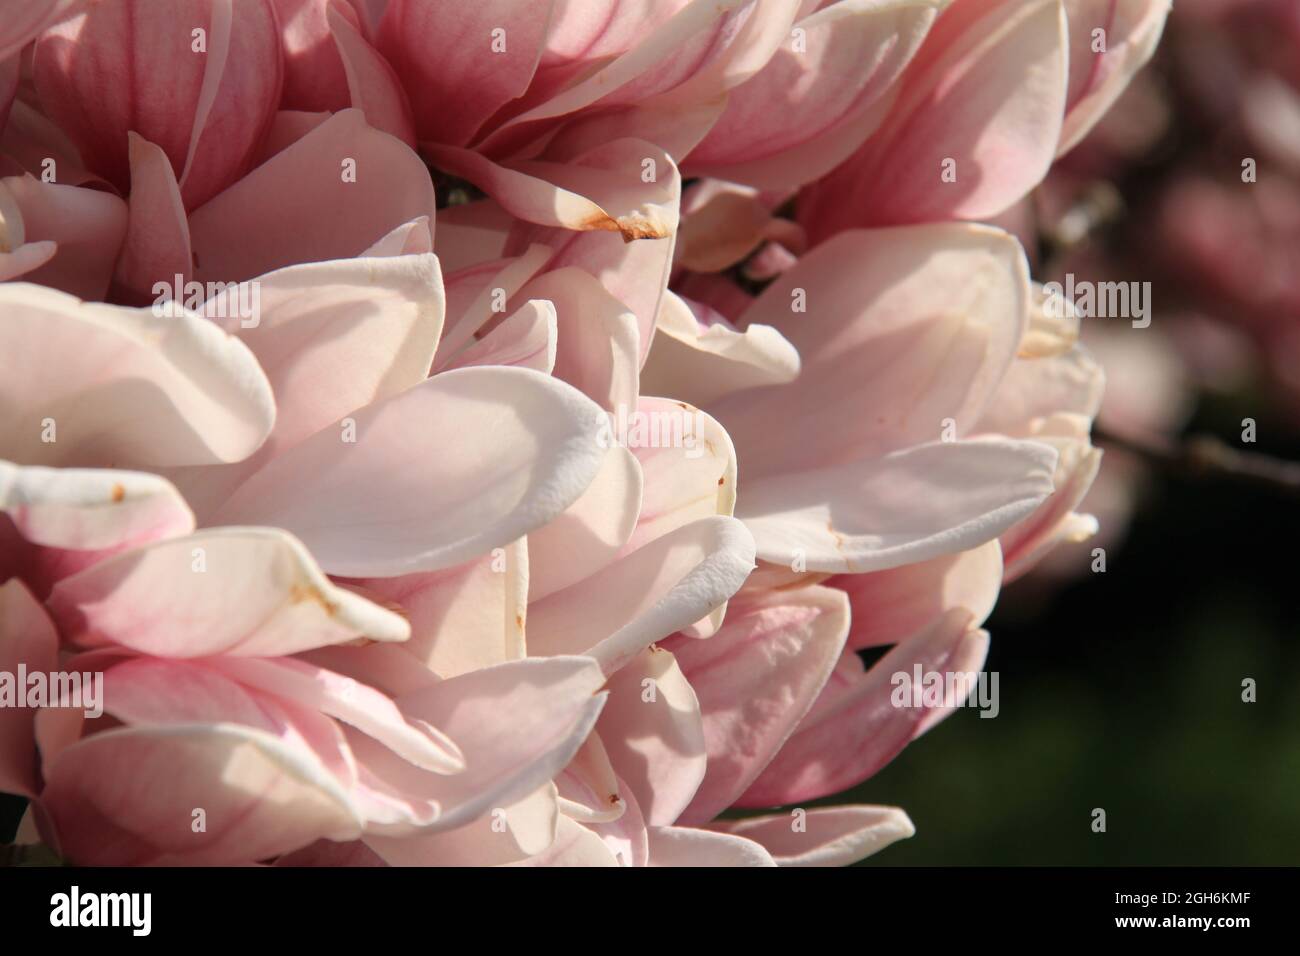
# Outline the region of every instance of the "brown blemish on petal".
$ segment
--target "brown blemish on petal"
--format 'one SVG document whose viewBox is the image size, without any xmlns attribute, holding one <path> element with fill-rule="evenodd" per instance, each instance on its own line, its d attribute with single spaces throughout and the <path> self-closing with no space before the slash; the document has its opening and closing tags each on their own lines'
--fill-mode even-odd
<svg viewBox="0 0 1300 956">
<path fill-rule="evenodd" d="M 642 239 L 657 239 L 666 238 L 669 234 L 669 230 L 661 223 L 652 221 L 642 217 L 621 217 L 618 221 L 619 228 L 625 242 L 629 242 Z"/>
<path fill-rule="evenodd" d="M 725 481 L 725 477 L 720 477 L 717 483 L 719 486 L 723 486 Z"/>
<path fill-rule="evenodd" d="M 671 232 L 661 223 L 639 216 L 632 215 L 616 218 L 598 210 L 577 223 L 576 229 L 586 231 L 616 231 L 620 233 L 625 243 L 643 239 L 655 239 L 666 238 Z"/>
<path fill-rule="evenodd" d="M 620 804 L 621 800 L 620 796 L 616 793 L 609 795 L 609 801 L 611 805 L 615 805 Z"/>
<path fill-rule="evenodd" d="M 315 585 L 309 585 L 295 584 L 290 593 L 290 600 L 294 605 L 309 601 L 317 603 L 324 609 L 328 616 L 334 617 L 338 610 L 338 605 L 328 600 Z"/>
<path fill-rule="evenodd" d="M 857 572 L 852 561 L 845 551 L 843 538 L 840 533 L 836 531 L 832 522 L 828 521 L 827 526 L 828 532 L 832 535 L 836 549 L 843 555 L 848 574 Z"/>
<path fill-rule="evenodd" d="M 115 483 L 111 490 L 111 499 L 113 503 L 119 503 L 124 500 L 126 495 L 125 488 L 119 483 Z"/>
</svg>

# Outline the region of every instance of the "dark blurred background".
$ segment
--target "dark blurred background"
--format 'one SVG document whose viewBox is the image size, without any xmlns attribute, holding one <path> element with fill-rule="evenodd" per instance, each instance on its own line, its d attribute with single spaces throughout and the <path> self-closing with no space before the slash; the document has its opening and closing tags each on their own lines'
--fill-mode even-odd
<svg viewBox="0 0 1300 956">
<path fill-rule="evenodd" d="M 1033 616 L 1022 615 L 1017 584 L 1007 590 L 987 625 L 993 637 L 987 668 L 1000 673 L 1000 714 L 983 720 L 974 709 L 961 710 L 911 745 L 894 762 L 850 795 L 855 801 L 901 805 L 919 829 L 916 837 L 889 848 L 863 865 L 1040 864 L 1071 865 L 1300 865 L 1300 592 L 1295 543 L 1300 540 L 1300 501 L 1222 482 L 1158 473 L 1138 509 L 1126 544 L 1108 555 L 1106 573 L 1084 572 Z M 1300 442 L 1268 439 L 1271 422 L 1261 418 L 1260 449 L 1300 460 Z M 1213 407 L 1195 423 L 1231 435 L 1237 412 Z M 1257 703 L 1242 702 L 1242 679 L 1257 682 Z M 1092 832 L 1092 810 L 1106 809 L 1106 833 Z"/>
</svg>

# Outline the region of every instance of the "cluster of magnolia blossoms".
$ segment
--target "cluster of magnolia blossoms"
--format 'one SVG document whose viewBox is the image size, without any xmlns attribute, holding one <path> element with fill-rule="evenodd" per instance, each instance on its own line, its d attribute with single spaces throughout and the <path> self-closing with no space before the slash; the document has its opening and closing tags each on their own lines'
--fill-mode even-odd
<svg viewBox="0 0 1300 956">
<path fill-rule="evenodd" d="M 1165 0 L 102 0 L 0 0 L 0 671 L 102 674 L 102 715 L 67 706 L 0 708 L 0 789 L 31 799 L 21 832 L 79 863 L 758 865 L 850 863 L 913 831 L 902 811 L 881 807 L 799 808 L 862 781 L 962 701 L 892 706 L 894 671 L 978 671 L 989 639 L 980 628 L 1004 580 L 1092 523 L 1074 512 L 1098 465 L 1087 436 L 1102 384 L 1064 309 L 1045 308 L 1016 239 L 985 221 L 1020 200 L 1102 113 L 1157 41 Z M 763 817 L 719 818 L 730 807 L 784 807 Z M 870 670 L 857 652 L 893 646 Z"/>
</svg>

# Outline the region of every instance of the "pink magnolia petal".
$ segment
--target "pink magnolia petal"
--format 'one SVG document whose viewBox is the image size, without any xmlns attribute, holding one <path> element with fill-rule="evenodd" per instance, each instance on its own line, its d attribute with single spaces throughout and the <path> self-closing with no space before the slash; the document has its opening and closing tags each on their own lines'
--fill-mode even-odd
<svg viewBox="0 0 1300 956">
<path fill-rule="evenodd" d="M 753 281 L 763 282 L 775 278 L 785 271 L 793 267 L 799 258 L 781 241 L 771 241 L 764 244 L 743 266 L 743 275 Z"/>
<path fill-rule="evenodd" d="M 285 744 L 264 731 L 232 725 L 201 726 L 183 725 L 163 728 L 123 728 L 94 735 L 66 749 L 48 766 L 39 811 L 42 835 L 65 857 L 84 865 L 162 864 L 179 862 L 214 865 L 246 864 L 283 854 L 323 838 L 346 841 L 358 837 L 361 828 L 340 785 L 308 750 Z M 196 807 L 205 810 L 206 832 L 195 833 L 192 827 Z"/>
<path fill-rule="evenodd" d="M 636 407 L 640 346 L 636 315 L 612 295 L 591 275 L 580 268 L 566 267 L 547 272 L 527 283 L 517 296 L 552 301 L 556 311 L 558 336 L 554 374 L 577 388 L 607 411 Z"/>
<path fill-rule="evenodd" d="M 125 192 L 129 169 L 127 132 L 133 131 L 163 149 L 175 170 L 187 208 L 196 208 L 246 171 L 277 106 L 282 82 L 282 63 L 273 7 L 265 0 L 232 0 L 224 5 L 205 0 L 177 0 L 160 6 L 148 0 L 126 0 L 94 5 L 85 13 L 44 33 L 36 47 L 33 77 L 44 108 L 69 134 L 99 172 Z M 204 30 L 204 51 L 195 52 L 193 30 Z M 150 70 L 131 69 L 133 62 L 152 62 Z"/>
<path fill-rule="evenodd" d="M 557 325 L 554 305 L 547 301 L 531 299 L 476 342 L 455 355 L 444 368 L 462 368 L 476 366 L 511 366 L 531 369 L 546 374 L 551 374 L 555 366 L 557 350 Z"/>
<path fill-rule="evenodd" d="M 577 232 L 545 228 L 520 221 L 513 230 L 505 248 L 506 255 L 522 255 L 540 245 L 552 251 L 545 263 L 548 272 L 571 266 L 576 267 L 595 277 L 604 289 L 636 317 L 639 349 L 639 364 L 644 364 L 653 340 L 656 316 L 665 293 L 671 267 L 674 239 L 625 242 L 618 236 L 602 231 Z"/>
<path fill-rule="evenodd" d="M 797 443 L 801 465 L 811 468 L 872 456 L 940 438 L 947 429 L 954 438 L 971 433 L 986 403 L 1012 362 L 1027 325 L 1030 296 L 1027 264 L 1018 242 L 1000 230 L 964 224 L 943 224 L 843 233 L 819 247 L 771 284 L 745 315 L 743 320 L 775 326 L 799 352 L 803 370 L 794 384 L 727 396 L 711 408 L 735 441 L 747 481 L 790 468 L 789 447 Z M 785 441 L 773 439 L 773 429 L 784 423 L 792 430 Z M 831 416 L 825 409 L 847 406 L 853 411 Z"/>
<path fill-rule="evenodd" d="M 195 277 L 202 281 L 242 281 L 294 263 L 343 259 L 357 255 L 397 227 L 423 215 L 434 222 L 434 189 L 427 170 L 416 154 L 400 140 L 367 125 L 361 111 L 350 109 L 334 115 L 191 214 L 190 223 L 196 260 Z M 355 163 L 355 182 L 350 174 Z"/>
<path fill-rule="evenodd" d="M 975 625 L 983 624 L 997 600 L 1003 576 L 1002 547 L 994 540 L 968 550 L 872 573 L 836 576 L 826 583 L 846 592 L 850 600 L 852 625 L 847 646 L 853 650 L 896 644 L 915 633 L 931 626 L 950 610 L 964 608 L 970 612 Z"/>
<path fill-rule="evenodd" d="M 560 807 L 566 817 L 585 826 L 600 837 L 621 866 L 647 866 L 649 852 L 646 822 L 630 786 L 615 773 L 597 733 L 593 732 L 578 754 L 557 780 L 560 797 Z"/>
<path fill-rule="evenodd" d="M 1076 347 L 1062 354 L 1044 358 L 1016 359 L 990 399 L 974 430 L 978 433 L 994 433 L 1026 438 L 1032 434 L 1037 423 L 1053 415 L 1065 413 L 1092 419 L 1100 411 L 1106 378 L 1102 367 L 1083 347 Z"/>
<path fill-rule="evenodd" d="M 157 296 L 157 292 L 150 293 L 158 281 L 165 288 L 171 288 L 179 275 L 182 286 L 190 280 L 193 269 L 189 227 L 180 191 L 171 165 L 165 153 L 133 132 L 128 135 L 131 184 L 126 235 L 114 278 L 119 299 L 142 304 Z"/>
<path fill-rule="evenodd" d="M 46 707 L 37 711 L 35 717 L 35 740 L 42 767 L 51 763 L 65 750 L 81 739 L 88 722 L 84 709 Z M 107 665 L 88 663 L 91 674 L 104 670 Z"/>
<path fill-rule="evenodd" d="M 67 638 L 89 648 L 116 644 L 153 656 L 187 658 L 224 654 L 251 656 L 285 655 L 364 637 L 382 641 L 403 641 L 409 636 L 409 626 L 401 617 L 329 582 L 300 543 L 283 532 L 270 529 L 213 529 L 156 543 L 113 557 L 57 583 L 47 605 Z"/>
<path fill-rule="evenodd" d="M 203 304 L 201 312 L 241 338 L 259 360 L 278 397 L 278 413 L 273 442 L 280 447 L 292 445 L 338 419 L 342 414 L 388 399 L 425 380 L 442 329 L 445 306 L 438 258 L 427 253 L 296 265 L 264 275 L 243 286 L 256 285 L 256 299 L 248 288 L 226 289 Z M 240 308 L 251 300 L 260 305 L 260 312 L 246 320 Z M 340 377 L 337 370 L 346 363 L 349 375 Z"/>
<path fill-rule="evenodd" d="M 393 396 L 425 380 L 442 326 L 444 304 L 438 261 L 430 254 L 307 264 L 289 267 L 221 291 L 202 305 L 200 311 L 238 337 L 253 352 L 267 376 L 277 400 L 276 427 L 256 454 L 228 467 L 181 469 L 170 473 L 204 522 L 243 482 L 278 455 L 354 411 Z"/>
<path fill-rule="evenodd" d="M 22 277 L 39 269 L 51 260 L 57 252 L 59 246 L 55 242 L 47 240 L 39 242 L 16 245 L 11 252 L 6 253 L 0 252 L 0 282 L 6 282 Z"/>
<path fill-rule="evenodd" d="M 625 812 L 615 820 L 593 824 L 592 828 L 603 840 L 622 866 L 644 867 L 649 865 L 649 835 L 647 823 L 627 783 L 618 779 L 619 801 L 625 804 Z"/>
<path fill-rule="evenodd" d="M 14 99 L 11 105 L 7 126 L 0 128 L 0 151 L 9 162 L 0 168 L 17 164 L 23 171 L 38 177 L 53 175 L 56 181 L 65 185 L 78 186 L 91 184 L 111 190 L 110 184 L 87 169 L 83 163 L 76 147 L 63 131 L 52 121 L 38 110 L 21 99 Z"/>
<path fill-rule="evenodd" d="M 1064 290 L 1058 291 L 1035 282 L 1032 288 L 1033 295 L 1030 309 L 1029 326 L 1017 352 L 1017 357 L 1027 359 L 1055 357 L 1066 353 L 1078 342 L 1080 331 L 1080 317 L 1074 303 L 1064 295 Z"/>
<path fill-rule="evenodd" d="M 551 252 L 544 246 L 534 245 L 526 248 L 517 256 L 484 261 L 446 275 L 447 316 L 446 331 L 439 344 L 434 366 L 435 372 L 448 364 L 455 355 L 473 342 L 483 329 L 508 306 L 509 300 L 550 260 Z M 445 248 L 445 242 L 437 247 Z"/>
<path fill-rule="evenodd" d="M 88 300 L 100 300 L 105 297 L 127 230 L 127 207 L 119 197 L 98 190 L 43 182 L 29 175 L 0 181 L 9 192 L 21 213 L 25 240 L 31 246 L 53 241 L 57 247 L 55 254 L 38 267 L 24 270 L 24 280 L 50 286 Z"/>
<path fill-rule="evenodd" d="M 269 383 L 248 348 L 205 319 L 174 306 L 156 312 L 85 303 L 61 292 L 25 284 L 0 285 L 0 350 L 13 364 L 0 389 L 0 425 L 6 457 L 22 463 L 128 467 L 211 463 L 240 460 L 254 451 L 270 432 L 275 412 Z"/>
<path fill-rule="evenodd" d="M 1053 491 L 1056 450 L 1037 442 L 991 439 L 950 443 L 936 442 L 873 459 L 815 471 L 749 481 L 738 503 L 738 513 L 755 537 L 759 558 L 803 570 L 856 574 L 887 569 L 974 547 L 994 537 L 1036 509 Z"/>
<path fill-rule="evenodd" d="M 735 326 L 756 298 L 729 277 L 716 274 L 687 274 L 677 279 L 674 285 L 678 292 L 690 306 L 698 321 L 707 327 L 722 320 Z M 745 327 L 752 323 L 744 322 Z"/>
<path fill-rule="evenodd" d="M 416 137 L 411 107 L 392 67 L 366 40 L 343 11 L 348 8 L 329 3 L 327 11 L 327 20 L 345 72 L 351 105 L 364 111 L 371 125 L 400 139 L 414 148 Z"/>
<path fill-rule="evenodd" d="M 847 227 L 993 217 L 1017 201 L 1043 178 L 1055 154 L 1066 99 L 1067 61 L 1065 13 L 1059 0 L 957 0 L 943 11 L 901 78 L 898 95 L 884 123 L 851 158 L 809 190 L 800 201 L 799 216 L 815 242 Z"/>
<path fill-rule="evenodd" d="M 623 549 L 625 553 L 700 518 L 734 514 L 737 490 L 737 465 L 735 449 L 726 431 L 710 416 L 681 402 L 658 398 L 644 398 L 636 405 L 640 423 L 649 423 L 643 431 L 635 420 L 625 435 L 620 435 L 637 459 L 645 478 L 645 488 L 635 530 Z M 616 428 L 622 419 L 615 415 Z"/>
<path fill-rule="evenodd" d="M 536 69 L 551 13 L 552 0 L 523 4 L 508 0 L 486 0 L 468 5 L 454 0 L 391 0 L 380 24 L 378 46 L 397 73 L 404 88 L 422 93 L 415 101 L 415 122 L 421 139 L 458 146 L 466 145 L 489 117 L 525 91 Z"/>
<path fill-rule="evenodd" d="M 1083 138 L 1121 94 L 1134 74 L 1149 60 L 1158 43 L 1171 7 L 1171 0 L 1065 0 L 1069 34 L 1069 81 L 1065 118 L 1056 155 L 1065 154 Z M 1097 50 L 1097 30 L 1103 30 L 1104 52 Z"/>
<path fill-rule="evenodd" d="M 562 3 L 554 10 L 536 85 L 553 89 L 564 84 L 560 79 L 583 73 L 593 62 L 622 54 L 689 4 L 691 0 L 664 0 L 649 5 L 632 0 L 596 0 L 596 3 Z"/>
<path fill-rule="evenodd" d="M 503 258 L 504 245 L 515 219 L 492 199 L 481 199 L 453 205 L 439 211 L 439 234 L 441 241 L 438 251 L 445 272 L 452 274 L 475 265 Z"/>
<path fill-rule="evenodd" d="M 39 603 L 19 580 L 11 579 L 0 586 L 0 671 L 15 679 L 21 664 L 30 672 L 48 674 L 58 667 L 58 635 Z M 0 791 L 34 798 L 40 789 L 34 730 L 36 711 L 27 707 L 7 706 L 0 709 Z"/>
<path fill-rule="evenodd" d="M 676 265 L 696 272 L 720 272 L 744 260 L 764 241 L 768 232 L 787 220 L 775 220 L 768 205 L 755 188 L 713 179 L 703 179 L 687 189 L 682 202 L 683 222 L 675 251 Z"/>
<path fill-rule="evenodd" d="M 284 65 L 284 82 L 280 105 L 285 110 L 332 113 L 352 105 L 348 82 L 338 48 L 331 33 L 328 15 L 332 9 L 353 24 L 358 20 L 356 9 L 348 5 L 337 6 L 330 0 L 272 0 L 280 26 Z"/>
<path fill-rule="evenodd" d="M 758 843 L 746 838 L 712 831 L 670 826 L 656 827 L 652 826 L 649 830 L 650 867 L 771 867 L 776 865 L 771 855 Z"/>
<path fill-rule="evenodd" d="M 641 372 L 641 389 L 650 394 L 672 396 L 699 406 L 705 406 L 731 393 L 766 385 L 783 385 L 794 381 L 800 372 L 800 356 L 794 346 L 775 328 L 757 323 L 748 324 L 743 332 L 732 329 L 724 321 L 705 326 L 697 320 L 692 304 L 668 291 L 658 313 L 654 346 Z"/>
<path fill-rule="evenodd" d="M 598 732 L 593 731 L 568 765 L 557 778 L 558 806 L 565 815 L 584 824 L 603 823 L 619 820 L 628 810 L 626 795 Z"/>
<path fill-rule="evenodd" d="M 747 79 L 765 63 L 788 32 L 797 6 L 788 0 L 692 0 L 661 22 L 652 21 L 650 33 L 620 54 L 582 72 L 579 78 L 532 108 L 515 116 L 479 145 L 492 153 L 503 153 L 554 125 L 552 120 L 598 104 L 602 109 L 639 103 L 654 98 L 665 106 L 684 107 L 716 100 L 719 95 Z"/>
<path fill-rule="evenodd" d="M 916 832 L 906 812 L 894 807 L 847 805 L 800 810 L 799 827 L 794 826 L 795 818 L 789 815 L 761 816 L 713 824 L 713 829 L 754 840 L 765 847 L 779 866 L 808 867 L 835 867 L 853 864 Z"/>
<path fill-rule="evenodd" d="M 275 115 L 258 152 L 255 162 L 255 168 L 265 163 L 270 159 L 296 143 L 330 119 L 331 114 L 327 112 L 307 112 L 287 110 L 279 110 Z"/>
<path fill-rule="evenodd" d="M 987 651 L 988 634 L 969 628 L 970 612 L 955 609 L 930 628 L 898 645 L 866 672 L 855 652 L 848 651 L 813 707 L 770 764 L 737 802 L 737 806 L 752 807 L 798 803 L 839 792 L 863 781 L 889 762 L 906 744 L 964 702 L 946 698 L 933 707 L 922 698 L 922 706 L 895 706 L 892 697 L 900 692 L 893 676 L 905 672 L 910 679 L 918 665 L 924 674 L 971 673 L 979 671 Z"/>
<path fill-rule="evenodd" d="M 689 806 L 681 814 L 681 823 L 706 823 L 728 808 L 762 772 L 811 708 L 840 657 L 849 628 L 849 605 L 843 593 L 822 586 L 761 593 L 754 598 L 733 601 L 721 630 L 708 641 L 677 641 L 672 644 L 687 678 L 699 697 L 708 756 L 708 771 Z"/>
<path fill-rule="evenodd" d="M 30 542 L 48 548 L 96 551 L 120 550 L 151 541 L 187 534 L 194 529 L 194 516 L 172 484 L 152 474 L 117 470 L 59 469 L 16 466 L 0 460 L 0 510 L 8 514 L 18 531 Z"/>
<path fill-rule="evenodd" d="M 557 822 L 557 832 L 555 841 L 545 852 L 511 865 L 517 866 L 556 867 L 616 867 L 620 865 L 612 850 L 594 829 L 561 815 Z"/>
<path fill-rule="evenodd" d="M 1055 479 L 1057 491 L 1036 512 L 1010 528 L 1001 535 L 1000 540 L 1006 561 L 1005 581 L 1011 581 L 1025 574 L 1055 545 L 1062 541 L 1083 541 L 1097 531 L 1097 520 L 1074 514 L 1074 509 L 1080 506 L 1098 473 L 1103 451 L 1092 446 L 1088 434 L 1089 421 L 1076 416 L 1062 414 L 1042 423 L 1034 437 L 1057 450 L 1059 456 Z"/>
<path fill-rule="evenodd" d="M 65 19 L 74 15 L 89 4 L 89 0 L 0 0 L 0 61 L 13 56 L 43 31 Z"/>
<path fill-rule="evenodd" d="M 705 7 L 707 16 L 717 17 L 704 29 L 682 42 L 684 32 L 679 32 L 668 57 L 656 63 L 653 69 L 618 91 L 618 97 L 630 102 L 650 98 L 653 103 L 683 107 L 697 102 L 712 100 L 724 91 L 735 89 L 760 71 L 789 36 L 800 5 L 792 0 L 753 0 L 734 6 L 727 0 L 709 5 L 695 1 L 691 6 Z M 671 23 L 665 26 L 670 30 L 678 24 Z"/>
<path fill-rule="evenodd" d="M 428 824 L 397 820 L 374 829 L 381 835 L 402 835 L 423 830 L 432 832 L 452 830 L 525 797 L 547 783 L 569 762 L 592 728 L 606 697 L 598 691 L 603 678 L 591 660 L 567 657 L 546 660 L 530 659 L 515 661 L 461 675 L 397 700 L 403 714 L 438 727 L 457 743 L 465 757 L 466 771 L 449 777 L 424 773 L 383 748 L 356 741 L 358 757 L 377 783 L 415 805 L 423 800 L 436 809 L 434 819 Z"/>
<path fill-rule="evenodd" d="M 696 794 L 706 771 L 706 734 L 695 689 L 682 672 L 673 654 L 663 648 L 649 647 L 625 664 L 606 684 L 610 697 L 597 726 L 614 769 L 630 789 L 646 821 L 653 826 L 674 823 Z"/>
<path fill-rule="evenodd" d="M 527 796 L 497 809 L 499 813 L 491 814 L 457 828 L 433 833 L 392 837 L 373 835 L 366 837 L 365 845 L 377 853 L 380 859 L 393 866 L 434 866 L 449 867 L 509 865 L 546 852 L 555 844 L 561 818 L 554 785 L 549 782 Z"/>
<path fill-rule="evenodd" d="M 378 30 L 380 22 L 390 0 L 347 0 L 356 12 L 362 29 L 366 37 L 373 42 Z"/>
<path fill-rule="evenodd" d="M 753 566 L 752 542 L 744 526 L 733 518 L 718 516 L 698 520 L 654 540 L 606 567 L 599 573 L 530 606 L 528 639 L 530 653 L 541 655 L 584 653 L 598 661 L 606 674 L 612 674 L 650 644 L 693 624 L 727 601 L 739 589 Z"/>
<path fill-rule="evenodd" d="M 561 514 L 528 536 L 529 574 L 528 598 L 534 604 L 555 593 L 578 583 L 607 566 L 625 546 L 632 535 L 641 511 L 644 483 L 641 468 L 634 454 L 619 446 L 607 450 L 598 473 L 583 494 Z"/>
<path fill-rule="evenodd" d="M 414 255 L 432 252 L 432 233 L 429 217 L 421 216 L 396 228 L 362 253 L 359 258 Z"/>
<path fill-rule="evenodd" d="M 411 667 L 411 654 L 405 643 L 385 643 L 377 644 L 363 642 L 317 648 L 296 655 L 299 659 L 353 678 L 370 686 L 395 699 L 399 697 L 429 689 L 441 683 L 442 678 L 427 667 Z"/>
<path fill-rule="evenodd" d="M 886 94 L 919 47 L 940 8 L 933 0 L 897 0 L 888 3 L 844 2 L 830 4 L 796 24 L 795 30 L 758 74 L 731 92 L 722 118 L 689 157 L 688 171 L 768 188 L 791 187 L 816 180 L 845 160 L 882 121 L 889 104 Z"/>
<path fill-rule="evenodd" d="M 604 412 L 568 385 L 527 369 L 499 367 L 451 370 L 354 414 L 355 441 L 345 443 L 342 429 L 326 428 L 271 461 L 233 494 L 211 521 L 229 524 L 271 523 L 297 534 L 331 573 L 358 576 L 391 576 L 451 566 L 510 542 L 551 520 L 577 499 L 594 478 L 605 452 L 595 440 Z M 355 495 L 358 488 L 370 489 L 365 497 Z"/>
<path fill-rule="evenodd" d="M 522 539 L 486 555 L 453 567 L 397 577 L 363 579 L 359 586 L 369 597 L 398 606 L 411 625 L 411 640 L 401 647 L 438 675 L 451 677 L 525 656 L 524 627 L 530 588 L 529 548 L 533 535 L 527 543 Z"/>
<path fill-rule="evenodd" d="M 599 145 L 631 137 L 651 142 L 673 157 L 688 156 L 722 115 L 728 98 L 724 95 L 696 103 L 657 105 L 652 102 L 581 113 L 567 119 L 557 133 L 546 142 L 543 156 L 549 162 L 565 162 L 588 152 Z"/>
<path fill-rule="evenodd" d="M 380 867 L 388 865 L 362 841 L 338 842 L 322 840 L 296 851 L 282 855 L 273 864 L 278 867 Z"/>
<path fill-rule="evenodd" d="M 260 692 L 257 688 L 245 686 L 214 666 L 218 661 L 183 661 L 138 656 L 106 667 L 104 675 L 104 711 L 120 723 L 137 728 L 166 728 L 201 725 L 232 724 L 262 731 L 275 737 L 283 746 L 312 754 L 340 783 L 349 788 L 356 782 L 356 768 L 339 728 L 315 707 L 304 707 L 297 701 Z M 41 742 L 43 758 L 51 763 L 75 740 L 53 749 L 48 746 L 49 732 Z M 88 655 L 81 656 L 79 667 L 89 667 Z"/>
<path fill-rule="evenodd" d="M 464 759 L 454 741 L 429 724 L 405 717 L 388 697 L 373 688 L 351 678 L 292 658 L 263 659 L 226 657 L 212 661 L 215 669 L 246 686 L 332 717 L 368 735 L 417 767 L 437 773 L 457 773 L 465 768 Z"/>
<path fill-rule="evenodd" d="M 680 176 L 671 157 L 659 147 L 639 139 L 619 139 L 565 163 L 530 160 L 500 165 L 472 150 L 427 144 L 423 148 L 438 169 L 473 182 L 515 217 L 546 227 L 619 232 L 625 241 L 664 238 L 677 229 L 677 202 L 680 196 Z"/>
<path fill-rule="evenodd" d="M 4 129 L 7 124 L 11 106 L 18 89 L 21 75 L 21 58 L 17 54 L 5 59 L 0 59 L 0 130 Z"/>
</svg>

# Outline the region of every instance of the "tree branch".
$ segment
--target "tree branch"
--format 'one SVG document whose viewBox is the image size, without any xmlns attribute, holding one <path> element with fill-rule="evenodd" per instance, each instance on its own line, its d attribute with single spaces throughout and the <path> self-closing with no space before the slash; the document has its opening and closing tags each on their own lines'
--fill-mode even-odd
<svg viewBox="0 0 1300 956">
<path fill-rule="evenodd" d="M 1165 470 L 1198 480 L 1231 481 L 1288 496 L 1300 497 L 1300 464 L 1259 453 L 1242 451 L 1211 435 L 1199 434 L 1180 440 L 1172 440 L 1157 436 L 1124 436 L 1094 428 L 1094 439 L 1097 443 L 1121 449 Z"/>
</svg>

